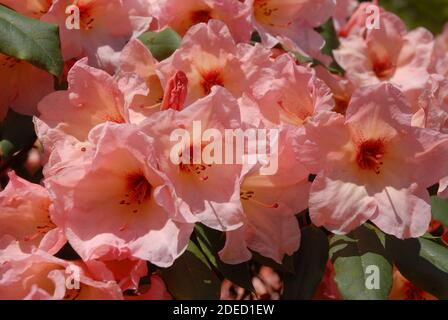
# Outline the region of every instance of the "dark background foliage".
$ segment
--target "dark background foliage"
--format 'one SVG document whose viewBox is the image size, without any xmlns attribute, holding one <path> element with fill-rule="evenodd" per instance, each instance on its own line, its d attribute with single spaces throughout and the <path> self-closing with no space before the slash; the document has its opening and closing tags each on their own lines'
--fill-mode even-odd
<svg viewBox="0 0 448 320">
<path fill-rule="evenodd" d="M 442 31 L 444 24 L 448 22 L 448 0 L 380 0 L 381 6 L 397 14 L 407 23 L 408 27 L 412 29 L 422 25 L 434 33 L 439 33 Z"/>
</svg>

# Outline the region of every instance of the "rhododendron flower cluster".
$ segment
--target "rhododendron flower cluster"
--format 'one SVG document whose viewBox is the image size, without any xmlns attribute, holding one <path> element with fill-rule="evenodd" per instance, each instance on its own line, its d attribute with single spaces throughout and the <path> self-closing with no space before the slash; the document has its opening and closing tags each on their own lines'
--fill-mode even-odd
<svg viewBox="0 0 448 320">
<path fill-rule="evenodd" d="M 0 42 L 0 299 L 180 299 L 229 298 L 231 286 L 240 298 L 264 298 L 268 291 L 274 298 L 299 299 L 423 299 L 448 298 L 448 283 L 434 285 L 439 279 L 428 274 L 448 274 L 448 27 L 438 36 L 421 27 L 411 31 L 397 15 L 382 8 L 377 1 L 359 3 L 354 0 L 35 0 L 12 1 L 0 0 L 0 20 L 6 18 L 24 36 L 21 41 L 11 41 L 19 32 Z M 49 40 L 35 39 L 27 24 L 47 34 Z M 422 271 L 423 260 L 436 271 Z"/>
</svg>

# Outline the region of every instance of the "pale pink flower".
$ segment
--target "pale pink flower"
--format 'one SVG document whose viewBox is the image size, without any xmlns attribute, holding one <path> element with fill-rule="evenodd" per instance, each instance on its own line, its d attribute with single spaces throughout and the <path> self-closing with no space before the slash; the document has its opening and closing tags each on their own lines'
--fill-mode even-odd
<svg viewBox="0 0 448 320">
<path fill-rule="evenodd" d="M 293 146 L 295 135 L 295 128 L 282 126 L 278 143 L 279 147 L 278 153 L 272 154 L 271 161 L 275 158 L 278 163 L 278 171 L 273 175 L 261 175 L 258 166 L 246 168 L 247 172 L 243 173 L 240 194 L 245 216 L 244 224 L 241 228 L 226 233 L 226 243 L 220 254 L 221 259 L 226 263 L 235 264 L 249 260 L 252 255 L 249 249 L 273 260 L 281 264 L 285 255 L 291 255 L 298 250 L 300 243 L 300 230 L 296 215 L 307 208 L 310 184 L 308 180 L 309 172 L 296 160 L 297 156 L 294 151 Z"/>
<path fill-rule="evenodd" d="M 95 279 L 105 281 L 115 281 L 120 287 L 123 292 L 127 290 L 138 290 L 140 279 L 148 274 L 147 264 L 145 260 L 127 259 L 123 259 L 119 260 L 116 256 L 107 257 L 107 255 L 100 260 L 94 260 L 86 261 L 85 263 L 89 271 Z"/>
<path fill-rule="evenodd" d="M 118 125 L 109 122 L 92 130 L 89 136 L 89 141 L 96 148 L 91 152 L 87 152 L 87 158 L 64 169 L 54 177 L 46 177 L 45 183 L 51 193 L 54 203 L 54 210 L 70 244 L 84 260 L 100 259 L 104 256 L 147 260 L 159 266 L 168 267 L 186 249 L 193 225 L 172 220 L 175 212 L 175 201 L 169 183 L 164 175 L 158 170 L 152 138 L 145 136 L 132 125 Z M 56 176 L 63 175 L 63 179 Z"/>
<path fill-rule="evenodd" d="M 332 73 L 326 68 L 322 66 L 316 66 L 314 69 L 317 77 L 325 83 L 331 90 L 334 102 L 334 111 L 343 114 L 345 114 L 347 108 L 354 90 L 355 90 L 354 86 L 349 80 L 342 76 Z"/>
<path fill-rule="evenodd" d="M 37 248 L 47 251 L 51 254 L 55 254 L 65 244 L 66 240 L 61 229 L 57 227 L 51 219 L 49 209 L 51 202 L 49 195 L 45 188 L 39 185 L 31 183 L 19 177 L 12 170 L 8 175 L 10 180 L 7 186 L 0 194 L 0 238 L 8 237 L 11 240 L 17 241 L 20 246 L 24 251 L 29 252 Z"/>
<path fill-rule="evenodd" d="M 430 76 L 429 80 L 426 85 L 425 89 L 420 97 L 418 101 L 420 110 L 414 115 L 413 124 L 421 127 L 435 130 L 448 135 L 448 80 L 442 76 L 437 74 L 435 74 Z"/>
<path fill-rule="evenodd" d="M 125 46 L 120 55 L 119 64 L 119 68 L 117 73 L 118 83 L 123 91 L 129 91 L 125 86 L 129 85 L 128 78 L 129 73 L 139 76 L 145 82 L 149 92 L 142 94 L 136 94 L 132 100 L 128 107 L 129 118 L 132 123 L 138 123 L 161 109 L 161 105 L 164 95 L 164 91 L 159 78 L 156 73 L 156 69 L 158 62 L 152 55 L 149 49 L 141 42 L 137 39 L 133 39 Z"/>
<path fill-rule="evenodd" d="M 430 68 L 430 71 L 444 76 L 448 76 L 448 24 L 446 24 L 442 33 L 436 38 L 435 43 L 433 58 L 432 64 Z"/>
<path fill-rule="evenodd" d="M 214 144 L 203 141 L 202 135 L 206 130 L 211 129 L 213 133 L 225 137 L 225 129 L 234 130 L 241 129 L 241 123 L 238 103 L 226 90 L 220 87 L 211 88 L 211 94 L 180 111 L 169 109 L 155 114 L 141 125 L 143 131 L 154 138 L 156 156 L 160 165 L 160 170 L 164 172 L 173 184 L 180 212 L 190 222 L 200 221 L 210 227 L 223 231 L 235 229 L 242 225 L 242 210 L 239 191 L 239 182 L 242 166 L 235 155 L 235 149 L 230 150 L 235 159 L 229 164 L 225 164 L 224 142 L 218 141 Z M 221 150 L 222 158 L 217 158 L 204 159 L 201 155 L 210 155 Z M 182 130 L 182 135 L 175 137 L 176 141 L 171 141 L 170 137 L 174 130 Z M 199 128 L 193 133 L 193 122 L 201 124 Z M 211 143 L 215 136 L 205 138 Z M 188 133 L 190 138 L 183 138 L 183 133 Z M 179 161 L 177 165 L 173 160 Z"/>
<path fill-rule="evenodd" d="M 442 76 L 437 74 L 435 74 L 430 76 L 429 80 L 424 91 L 420 97 L 418 102 L 421 109 L 413 116 L 413 125 L 435 130 L 443 134 L 448 135 L 448 80 Z M 444 177 L 439 183 L 439 196 L 444 197 L 448 197 L 448 177 Z"/>
<path fill-rule="evenodd" d="M 244 2 L 237 0 L 186 0 L 182 1 L 174 0 L 162 0 L 160 6 L 160 11 L 157 15 L 160 29 L 169 26 L 176 31 L 183 37 L 188 30 L 195 25 L 201 23 L 206 23 L 212 19 L 223 21 L 228 27 L 234 39 L 238 42 L 249 42 L 252 31 L 252 27 L 250 23 L 250 9 Z"/>
<path fill-rule="evenodd" d="M 375 17 L 374 17 L 371 9 L 376 7 L 379 12 L 384 12 L 384 9 L 378 5 L 378 0 L 373 0 L 369 2 L 366 1 L 355 5 L 355 9 L 349 20 L 343 25 L 342 20 L 340 24 L 336 22 L 335 25 L 337 27 L 338 35 L 341 37 L 347 37 L 354 34 L 361 36 L 367 29 L 367 23 L 369 18 L 371 23 L 372 22 L 376 23 Z M 354 2 L 350 0 L 337 0 L 337 7 L 341 7 L 344 11 L 349 9 L 345 6 L 349 6 L 351 10 Z M 348 2 L 353 2 L 350 4 L 345 4 Z M 339 10 L 336 7 L 335 12 Z M 344 12 L 345 17 L 347 12 Z"/>
<path fill-rule="evenodd" d="M 281 0 L 248 0 L 246 1 L 252 10 L 252 20 L 255 27 L 261 37 L 263 43 L 271 48 L 280 43 L 289 49 L 296 50 L 311 56 L 322 60 L 326 60 L 324 56 L 320 53 L 320 49 L 324 46 L 325 41 L 314 29 L 328 20 L 333 13 L 335 6 L 335 0 L 291 0 L 287 1 Z"/>
<path fill-rule="evenodd" d="M 38 68 L 23 60 L 19 60 L 12 57 L 0 54 L 0 82 L 2 86 L 0 92 L 0 121 L 6 116 L 9 106 L 16 112 L 28 115 L 37 115 L 37 103 L 46 95 L 54 91 L 53 76 L 47 72 Z"/>
<path fill-rule="evenodd" d="M 81 261 L 69 262 L 54 257 L 42 251 L 38 251 L 31 254 L 24 254 L 16 244 L 12 244 L 2 251 L 2 255 L 6 256 L 6 262 L 0 265 L 0 300 L 75 300 L 121 300 L 123 297 L 119 286 L 114 281 L 96 281 L 92 279 L 85 267 Z M 79 273 L 79 279 L 75 278 Z M 78 279 L 80 283 L 75 283 Z"/>
<path fill-rule="evenodd" d="M 63 59 L 68 60 L 74 58 L 88 57 L 93 66 L 101 68 L 111 72 L 115 69 L 119 53 L 127 42 L 132 38 L 136 38 L 148 29 L 152 19 L 150 15 L 150 1 L 144 0 L 55 0 L 49 12 L 41 18 L 44 21 L 59 25 Z M 67 8 L 72 5 L 77 5 L 80 14 L 79 29 L 75 26 L 71 29 L 67 28 L 67 20 L 71 26 L 74 22 L 74 17 L 66 13 Z"/>
<path fill-rule="evenodd" d="M 341 47 L 334 51 L 335 59 L 346 72 L 347 77 L 355 86 L 360 87 L 385 82 L 389 82 L 399 87 L 415 109 L 416 102 L 424 87 L 429 77 L 427 70 L 430 64 L 433 47 L 433 38 L 430 32 L 422 28 L 407 32 L 404 23 L 394 14 L 387 12 L 381 12 L 380 29 L 365 30 L 365 36 L 354 34 L 345 39 L 341 39 Z"/>
<path fill-rule="evenodd" d="M 336 4 L 333 15 L 333 20 L 336 31 L 339 31 L 347 22 L 347 21 L 352 15 L 358 6 L 359 4 L 357 0 L 336 0 Z"/>
<path fill-rule="evenodd" d="M 372 221 L 382 230 L 399 238 L 419 237 L 425 233 L 431 220 L 429 197 L 427 188 L 437 183 L 439 179 L 447 175 L 448 168 L 445 160 L 448 154 L 448 138 L 432 130 L 412 127 L 410 109 L 400 91 L 391 84 L 381 84 L 356 90 L 347 110 L 346 120 L 342 115 L 328 112 L 322 112 L 304 126 L 304 133 L 298 140 L 298 149 L 301 161 L 312 172 L 318 174 L 311 188 L 309 204 L 310 215 L 313 223 L 338 234 L 349 232 L 368 220 Z"/>
<path fill-rule="evenodd" d="M 252 96 L 260 110 L 261 114 L 259 118 L 269 126 L 287 123 L 299 126 L 310 116 L 319 111 L 333 109 L 334 103 L 330 89 L 326 86 L 324 82 L 317 78 L 312 69 L 297 65 L 292 57 L 288 55 L 281 55 L 272 65 L 269 72 L 267 72 L 253 83 L 251 90 Z"/>
<path fill-rule="evenodd" d="M 2 4 L 24 15 L 34 18 L 39 19 L 43 15 L 47 13 L 50 8 L 52 4 L 53 0 L 0 0 L 0 4 Z"/>
<path fill-rule="evenodd" d="M 236 45 L 227 27 L 223 22 L 216 20 L 210 20 L 207 24 L 201 23 L 191 28 L 184 37 L 181 47 L 169 58 L 159 63 L 158 70 L 163 86 L 166 87 L 169 79 L 173 77 L 176 72 L 181 71 L 185 73 L 188 79 L 188 92 L 185 104 L 188 105 L 210 93 L 213 86 L 219 86 L 224 87 L 233 94 L 236 98 L 240 97 L 260 74 L 263 67 L 270 64 L 270 51 L 259 46 L 254 47 L 246 44 Z"/>
<path fill-rule="evenodd" d="M 134 80 L 137 82 L 142 81 L 138 86 L 126 86 L 121 83 L 121 87 L 114 78 L 104 71 L 88 66 L 86 59 L 82 59 L 75 64 L 70 71 L 68 77 L 68 82 L 69 86 L 67 90 L 54 92 L 47 96 L 39 103 L 38 108 L 40 113 L 39 120 L 53 130 L 58 130 L 74 137 L 80 141 L 85 141 L 91 129 L 98 125 L 108 121 L 116 123 L 124 123 L 129 121 L 127 107 L 137 94 L 143 94 L 147 92 L 147 87 L 139 77 Z M 126 88 L 127 92 L 123 92 L 119 87 Z M 123 77 L 120 82 L 125 82 Z"/>
</svg>

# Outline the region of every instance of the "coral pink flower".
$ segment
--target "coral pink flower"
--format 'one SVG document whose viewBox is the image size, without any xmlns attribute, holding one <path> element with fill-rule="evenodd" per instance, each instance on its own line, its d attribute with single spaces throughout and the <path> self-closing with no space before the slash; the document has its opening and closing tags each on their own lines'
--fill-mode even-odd
<svg viewBox="0 0 448 320">
<path fill-rule="evenodd" d="M 92 152 L 87 152 L 88 158 L 63 170 L 54 177 L 48 177 L 45 182 L 54 200 L 55 215 L 63 228 L 70 244 L 84 260 L 101 260 L 102 256 L 142 259 L 163 267 L 169 266 L 186 249 L 193 225 L 174 221 L 171 217 L 175 211 L 175 201 L 165 176 L 157 170 L 152 138 L 144 136 L 132 125 L 118 125 L 109 122 L 94 129 L 89 136 L 90 143 L 96 147 Z M 56 176 L 63 175 L 63 179 Z"/>
<path fill-rule="evenodd" d="M 41 20 L 59 25 L 63 58 L 67 60 L 74 58 L 80 58 L 87 56 L 92 65 L 110 71 L 115 69 L 119 53 L 130 38 L 135 38 L 148 29 L 151 21 L 150 12 L 150 1 L 146 0 L 56 0 L 48 13 Z M 72 5 L 78 6 L 79 12 L 79 30 L 74 23 L 74 16 L 70 17 L 66 12 L 67 8 Z M 70 29 L 66 26 L 69 21 Z"/>
<path fill-rule="evenodd" d="M 414 115 L 413 124 L 426 128 L 429 128 L 448 135 L 448 80 L 440 75 L 435 74 L 430 76 L 429 80 L 426 85 L 425 89 L 419 99 L 418 102 L 421 109 Z"/>
<path fill-rule="evenodd" d="M 429 76 L 427 70 L 430 64 L 433 47 L 433 38 L 430 32 L 422 28 L 407 33 L 404 23 L 396 16 L 387 12 L 381 12 L 380 29 L 366 30 L 365 37 L 355 34 L 345 39 L 341 39 L 341 47 L 334 51 L 336 61 L 345 69 L 347 78 L 354 84 L 359 87 L 386 82 L 390 82 L 400 88 L 407 97 L 409 102 L 415 104 L 424 87 Z"/>
<path fill-rule="evenodd" d="M 445 76 L 448 76 L 448 24 L 446 24 L 444 28 L 443 33 L 437 36 L 434 49 L 432 65 L 431 64 L 430 70 L 435 73 Z"/>
<path fill-rule="evenodd" d="M 333 15 L 333 20 L 335 27 L 336 31 L 339 31 L 347 22 L 348 18 L 352 16 L 353 12 L 355 11 L 359 4 L 357 0 L 336 0 L 336 4 Z"/>
<path fill-rule="evenodd" d="M 118 300 L 123 298 L 120 288 L 114 281 L 96 281 L 92 279 L 81 261 L 75 262 L 69 262 L 56 258 L 41 251 L 34 252 L 33 254 L 26 254 L 22 253 L 16 244 L 12 244 L 1 253 L 6 257 L 6 262 L 0 265 L 0 300 L 16 300 L 20 299 L 31 300 Z"/>
<path fill-rule="evenodd" d="M 353 8 L 353 1 L 349 0 L 337 0 L 337 3 L 335 11 L 335 25 L 338 31 L 339 37 L 347 37 L 354 34 L 361 35 L 366 31 L 367 27 L 367 19 L 370 18 L 376 23 L 370 7 L 375 6 L 379 12 L 384 12 L 384 9 L 378 5 L 378 0 L 373 0 L 370 2 L 363 2 L 358 5 L 357 0 L 355 5 L 355 9 L 349 20 L 345 24 L 337 22 L 338 13 L 337 12 L 341 13 L 341 8 L 343 13 L 342 15 L 346 18 L 347 11 Z M 351 4 L 346 2 L 352 2 Z"/>
<path fill-rule="evenodd" d="M 86 64 L 86 59 L 82 59 L 75 64 L 70 71 L 68 77 L 68 81 L 69 85 L 68 90 L 55 92 L 47 96 L 39 103 L 38 108 L 40 113 L 39 120 L 52 129 L 61 131 L 76 138 L 80 141 L 85 141 L 91 129 L 100 124 L 108 121 L 118 123 L 124 123 L 128 121 L 127 106 L 133 99 L 134 95 L 147 93 L 147 89 L 145 84 L 141 82 L 141 87 L 130 87 L 122 86 L 129 89 L 129 92 L 123 92 L 118 84 L 112 76 L 101 70 L 90 67 Z"/>
<path fill-rule="evenodd" d="M 145 94 L 136 94 L 128 108 L 130 121 L 133 123 L 138 123 L 161 109 L 161 103 L 164 96 L 164 92 L 159 78 L 156 73 L 156 69 L 158 62 L 152 55 L 148 48 L 137 39 L 133 39 L 126 45 L 121 53 L 119 63 L 119 69 L 116 76 L 118 80 L 119 85 L 128 85 L 127 79 L 129 74 L 133 74 L 138 76 L 145 82 L 149 92 Z M 129 91 L 124 86 L 123 91 Z"/>
<path fill-rule="evenodd" d="M 279 149 L 278 153 L 271 155 L 278 160 L 278 171 L 273 175 L 261 175 L 257 166 L 250 169 L 243 175 L 240 194 L 245 216 L 243 227 L 226 233 L 226 245 L 220 253 L 221 259 L 226 263 L 235 264 L 250 260 L 251 254 L 250 249 L 281 264 L 283 259 L 284 255 L 291 255 L 298 250 L 300 242 L 300 228 L 295 215 L 306 209 L 308 200 L 310 184 L 308 180 L 309 172 L 296 160 L 297 156 L 294 152 L 293 146 L 295 134 L 294 128 L 282 127 L 278 143 Z"/>
<path fill-rule="evenodd" d="M 441 75 L 434 74 L 430 76 L 429 80 L 424 91 L 419 99 L 419 106 L 421 109 L 413 116 L 413 125 L 435 130 L 444 134 L 448 134 L 448 81 Z M 444 197 L 448 197 L 448 177 L 443 177 L 439 183 L 439 196 Z"/>
<path fill-rule="evenodd" d="M 0 54 L 0 82 L 2 85 L 0 92 L 0 121 L 6 116 L 9 106 L 16 112 L 28 115 L 37 115 L 37 103 L 46 95 L 53 91 L 53 77 L 47 72 L 36 67 L 25 61 L 16 59 L 12 57 Z"/>
<path fill-rule="evenodd" d="M 345 114 L 347 108 L 354 90 L 355 90 L 354 86 L 349 80 L 344 77 L 332 73 L 328 71 L 328 69 L 322 66 L 316 66 L 314 70 L 315 70 L 316 76 L 323 81 L 331 90 L 334 102 L 334 111 L 343 114 Z"/>
<path fill-rule="evenodd" d="M 250 40 L 252 29 L 250 22 L 250 9 L 246 4 L 241 1 L 235 0 L 187 0 L 183 1 L 171 0 L 162 0 L 160 6 L 160 11 L 158 15 L 159 27 L 162 28 L 168 26 L 175 30 L 182 36 L 193 26 L 199 23 L 206 23 L 212 19 L 221 20 L 228 26 L 233 37 L 238 42 L 247 42 Z"/>
<path fill-rule="evenodd" d="M 148 274 L 147 264 L 145 260 L 125 259 L 120 260 L 113 256 L 108 260 L 104 255 L 101 260 L 91 260 L 85 262 L 89 271 L 95 279 L 106 281 L 113 281 L 117 282 L 123 292 L 127 290 L 137 290 L 139 287 L 139 283 L 140 279 Z"/>
<path fill-rule="evenodd" d="M 295 61 L 288 55 L 283 55 L 272 64 L 270 72 L 266 73 L 255 82 L 251 89 L 252 95 L 259 107 L 263 118 L 272 124 L 277 125 L 281 123 L 287 123 L 295 125 L 301 125 L 308 117 L 321 110 L 329 110 L 333 109 L 334 105 L 330 89 L 326 86 L 324 82 L 316 78 L 315 74 L 311 70 L 301 66 L 296 65 Z"/>
<path fill-rule="evenodd" d="M 195 26 L 188 31 L 183 40 L 180 48 L 169 58 L 160 63 L 158 69 L 163 86 L 165 88 L 169 80 L 176 72 L 181 71 L 185 73 L 188 79 L 188 94 L 184 104 L 188 105 L 196 100 L 209 94 L 213 86 L 223 86 L 238 99 L 251 83 L 260 75 L 262 66 L 270 63 L 270 50 L 244 44 L 236 45 L 230 34 L 229 30 L 222 21 L 211 20 L 206 24 L 202 23 Z"/>
<path fill-rule="evenodd" d="M 239 191 L 239 180 L 243 164 L 238 164 L 233 152 L 234 160 L 230 162 L 237 164 L 225 164 L 224 159 L 207 159 L 212 161 L 206 161 L 202 156 L 200 160 L 195 154 L 205 154 L 218 153 L 219 148 L 223 148 L 224 142 L 219 146 L 219 140 L 216 145 L 208 144 L 204 139 L 210 142 L 215 136 L 204 138 L 202 136 L 204 132 L 212 130 L 213 134 L 220 134 L 222 138 L 225 137 L 225 129 L 240 129 L 241 123 L 238 103 L 226 90 L 220 87 L 216 87 L 211 89 L 211 94 L 179 112 L 172 109 L 161 111 L 142 123 L 142 130 L 154 138 L 156 154 L 160 165 L 160 170 L 166 174 L 174 186 L 180 213 L 190 222 L 200 221 L 210 227 L 220 230 L 231 230 L 241 226 L 243 217 Z M 171 141 L 170 137 L 174 130 L 181 130 L 182 135 Z M 183 137 L 184 132 L 189 134 L 189 139 Z M 173 157 L 179 157 L 175 161 L 179 161 L 178 165 L 173 161 Z M 194 127 L 194 123 L 199 124 L 200 128 Z M 213 153 L 210 146 L 215 146 Z M 225 152 L 221 152 L 223 158 Z"/>
<path fill-rule="evenodd" d="M 4 5 L 24 15 L 34 18 L 39 19 L 43 15 L 48 12 L 52 4 L 53 0 L 19 0 L 21 1 L 13 0 L 0 0 L 0 4 Z"/>
<path fill-rule="evenodd" d="M 322 112 L 304 126 L 304 134 L 298 139 L 300 158 L 310 171 L 318 174 L 311 188 L 309 207 L 311 219 L 318 226 L 322 226 L 338 234 L 349 232 L 369 219 L 382 230 L 399 238 L 417 237 L 423 235 L 426 231 L 431 219 L 429 196 L 426 188 L 437 183 L 440 178 L 446 176 L 448 168 L 444 160 L 448 154 L 448 138 L 432 130 L 411 127 L 411 116 L 410 109 L 400 91 L 390 83 L 359 89 L 354 95 L 347 111 L 347 120 L 342 115 L 326 112 Z"/>
<path fill-rule="evenodd" d="M 248 0 L 247 3 L 252 9 L 252 19 L 256 29 L 260 35 L 263 42 L 269 47 L 273 47 L 280 42 L 289 49 L 298 50 L 314 57 L 325 60 L 319 50 L 324 46 L 324 40 L 314 29 L 322 24 L 330 18 L 333 13 L 336 3 L 332 0 L 291 0 L 287 1 L 281 0 Z"/>
<path fill-rule="evenodd" d="M 65 244 L 66 240 L 61 229 L 54 224 L 50 216 L 49 209 L 51 202 L 48 192 L 42 186 L 31 183 L 17 176 L 13 171 L 8 174 L 10 180 L 7 186 L 0 194 L 0 238 L 6 238 L 17 241 L 23 250 L 29 252 L 37 248 L 47 251 L 51 254 L 55 254 Z"/>
</svg>

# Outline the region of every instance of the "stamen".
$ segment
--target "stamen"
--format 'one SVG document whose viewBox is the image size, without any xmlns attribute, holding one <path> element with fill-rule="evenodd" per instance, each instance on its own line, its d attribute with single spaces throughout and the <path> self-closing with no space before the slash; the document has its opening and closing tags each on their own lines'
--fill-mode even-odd
<svg viewBox="0 0 448 320">
<path fill-rule="evenodd" d="M 240 192 L 240 196 L 242 200 L 249 201 L 251 201 L 265 208 L 271 209 L 275 209 L 279 207 L 279 204 L 277 203 L 270 204 L 261 202 L 261 201 L 254 199 L 255 192 L 253 191 L 247 191 L 241 190 Z"/>
</svg>

